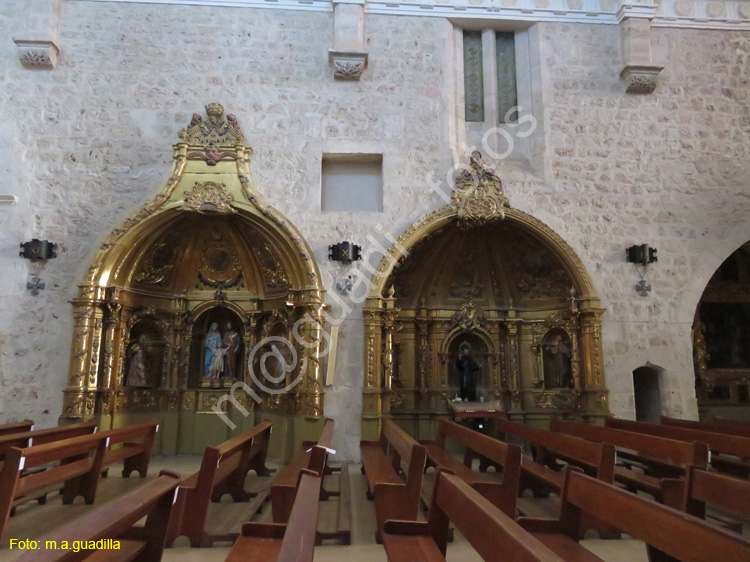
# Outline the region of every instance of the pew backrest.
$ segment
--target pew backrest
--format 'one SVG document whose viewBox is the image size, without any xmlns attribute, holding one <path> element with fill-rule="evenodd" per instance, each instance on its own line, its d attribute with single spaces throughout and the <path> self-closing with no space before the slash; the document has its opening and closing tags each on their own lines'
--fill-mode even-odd
<svg viewBox="0 0 750 562">
<path fill-rule="evenodd" d="M 662 416 L 660 425 L 672 427 L 679 427 L 701 431 L 706 431 L 724 434 L 735 435 L 743 437 L 750 437 L 750 422 L 745 422 L 730 420 L 723 418 L 716 418 L 712 421 L 701 421 L 687 420 Z"/>
<path fill-rule="evenodd" d="M 745 458 L 750 457 L 750 437 L 717 433 L 705 430 L 691 429 L 684 427 L 655 424 L 607 417 L 605 421 L 605 426 L 614 429 L 657 436 L 680 441 L 705 443 L 712 453 L 724 453 Z"/>
<path fill-rule="evenodd" d="M 16 433 L 20 433 L 34 430 L 34 422 L 31 420 L 22 420 L 24 421 L 0 425 L 0 436 L 5 435 Z"/>
<path fill-rule="evenodd" d="M 426 460 L 425 448 L 416 441 L 395 423 L 391 420 L 385 420 L 383 426 L 381 434 L 381 445 L 387 453 L 389 446 L 393 453 L 393 467 L 397 472 L 401 472 L 401 461 L 408 463 L 408 471 L 406 475 L 406 488 L 418 496 Z"/>
<path fill-rule="evenodd" d="M 515 562 L 563 562 L 560 558 L 522 528 L 509 517 L 461 479 L 447 471 L 440 470 L 436 478 L 428 521 L 426 529 L 444 556 L 446 556 L 449 520 L 460 531 L 482 559 L 488 561 L 511 560 Z M 410 522 L 388 521 L 385 526 L 385 533 L 393 532 L 398 533 L 398 527 L 409 526 Z"/>
<path fill-rule="evenodd" d="M 705 518 L 707 506 L 744 520 L 750 520 L 750 480 L 707 471 L 696 467 L 689 467 L 686 481 L 683 508 L 686 512 L 701 518 Z"/>
<path fill-rule="evenodd" d="M 567 535 L 576 539 L 581 512 L 587 512 L 602 519 L 632 536 L 640 539 L 649 545 L 683 562 L 704 562 L 708 560 L 720 560 L 724 562 L 747 562 L 750 558 L 750 541 L 737 534 L 711 526 L 699 519 L 688 514 L 643 498 L 567 468 L 566 479 L 561 498 L 561 520 Z"/>
<path fill-rule="evenodd" d="M 11 447 L 24 448 L 63 440 L 95 433 L 97 429 L 97 422 L 93 421 L 55 427 L 51 428 L 0 435 L 0 459 L 4 456 Z"/>
<path fill-rule="evenodd" d="M 575 422 L 558 418 L 552 418 L 550 425 L 551 430 L 595 442 L 612 444 L 617 448 L 623 448 L 654 456 L 668 459 L 679 464 L 706 467 L 708 459 L 708 448 L 705 444 L 689 442 L 609 428 L 597 426 L 591 424 Z"/>
<path fill-rule="evenodd" d="M 612 483 L 614 476 L 615 450 L 613 445 L 606 443 L 598 443 L 575 436 L 535 428 L 528 425 L 498 419 L 497 425 L 500 436 L 504 441 L 505 435 L 512 435 L 523 439 L 543 449 L 537 456 L 538 462 L 543 462 L 547 452 L 564 459 L 597 469 L 597 478 Z"/>
<path fill-rule="evenodd" d="M 116 539 L 131 531 L 136 522 L 146 516 L 146 525 L 134 533 L 140 543 L 139 555 L 132 560 L 147 562 L 160 560 L 162 555 L 166 530 L 177 487 L 180 481 L 178 474 L 163 470 L 155 481 L 128 494 L 105 504 L 65 525 L 52 533 L 39 540 L 41 548 L 23 554 L 17 561 L 22 562 L 78 562 L 86 559 L 94 553 L 90 550 L 84 549 L 77 552 L 72 550 L 74 541 L 98 541 L 104 539 Z M 60 550 L 45 547 L 51 542 L 56 545 Z M 61 546 L 65 542 L 70 546 L 70 550 L 64 551 Z M 101 555 L 103 551 L 97 551 L 100 559 L 105 560 Z"/>
</svg>

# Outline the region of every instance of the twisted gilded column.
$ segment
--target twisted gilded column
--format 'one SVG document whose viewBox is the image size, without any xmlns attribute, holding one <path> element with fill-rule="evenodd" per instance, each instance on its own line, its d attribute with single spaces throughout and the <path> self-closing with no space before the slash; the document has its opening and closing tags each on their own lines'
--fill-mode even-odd
<svg viewBox="0 0 750 562">
<path fill-rule="evenodd" d="M 294 335 L 297 340 L 302 342 L 302 355 L 299 359 L 300 368 L 303 369 L 302 377 L 297 387 L 298 393 L 297 413 L 307 417 L 322 417 L 324 409 L 323 375 L 321 365 L 321 347 L 327 345 L 323 338 L 324 324 L 323 314 L 324 308 L 319 291 L 312 291 L 304 296 L 300 304 L 304 319 L 296 324 L 294 330 Z"/>
</svg>

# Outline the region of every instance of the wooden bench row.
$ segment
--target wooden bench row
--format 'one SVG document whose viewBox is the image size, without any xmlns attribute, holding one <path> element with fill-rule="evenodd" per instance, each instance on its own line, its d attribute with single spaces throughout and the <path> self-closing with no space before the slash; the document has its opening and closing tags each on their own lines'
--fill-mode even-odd
<svg viewBox="0 0 750 562">
<path fill-rule="evenodd" d="M 441 471 L 436 481 L 428 522 L 388 520 L 384 526 L 383 543 L 390 562 L 445 561 L 450 521 L 461 531 L 483 560 L 491 562 L 510 560 L 522 562 L 603 562 L 600 558 L 579 544 L 579 530 L 585 513 L 646 542 L 650 562 L 704 562 L 708 560 L 738 562 L 750 560 L 750 541 L 740 535 L 713 526 L 694 516 L 648 500 L 582 473 L 578 468 L 570 466 L 565 469 L 561 500 L 561 510 L 559 519 L 520 518 L 515 522 L 456 476 Z M 695 469 L 697 474 L 706 472 Z"/>
<path fill-rule="evenodd" d="M 170 521 L 166 541 L 170 547 L 179 536 L 186 536 L 193 547 L 211 546 L 215 541 L 233 541 L 238 537 L 237 533 L 214 534 L 208 532 L 205 527 L 210 503 L 220 501 L 223 495 L 229 494 L 234 502 L 247 502 L 256 495 L 244 490 L 245 479 L 250 470 L 255 470 L 258 475 L 268 475 L 268 470 L 265 465 L 272 424 L 267 420 L 215 447 L 206 447 L 199 471 L 182 482 L 179 487 L 174 512 Z M 262 504 L 262 498 L 258 501 Z"/>
<path fill-rule="evenodd" d="M 319 441 L 304 441 L 287 464 L 279 471 L 270 488 L 273 522 L 278 523 L 287 523 L 291 515 L 301 471 L 306 469 L 322 477 L 333 472 L 328 466 L 328 455 L 335 452 L 332 448 L 333 441 L 334 421 L 326 418 Z M 320 495 L 321 502 L 333 497 L 339 497 L 336 527 L 335 530 L 317 530 L 316 541 L 319 545 L 323 540 L 335 540 L 345 544 L 351 544 L 350 490 L 348 470 L 340 470 L 339 491 L 328 491 L 321 484 Z"/>
<path fill-rule="evenodd" d="M 179 482 L 179 475 L 163 470 L 155 481 L 118 499 L 98 507 L 87 514 L 41 538 L 38 549 L 28 551 L 18 558 L 17 562 L 79 562 L 85 560 L 91 562 L 157 562 L 162 559 L 167 527 Z M 136 522 L 146 517 L 145 526 L 136 526 Z"/>
<path fill-rule="evenodd" d="M 672 487 L 666 490 L 662 483 L 665 478 L 684 478 L 686 468 L 690 466 L 706 468 L 708 460 L 708 447 L 703 443 L 688 442 L 605 427 L 553 418 L 550 423 L 550 430 L 598 443 L 607 443 L 615 446 L 619 464 L 614 471 L 614 479 L 632 491 L 641 491 L 649 494 L 659 501 L 672 505 L 681 498 L 680 490 Z M 643 471 L 632 470 L 635 467 L 643 467 Z M 677 492 L 678 498 L 667 496 Z"/>
<path fill-rule="evenodd" d="M 22 503 L 46 497 L 46 492 L 62 488 L 63 504 L 69 504 L 79 495 L 83 496 L 87 504 L 93 504 L 102 470 L 107 465 L 120 460 L 124 461 L 123 477 L 129 475 L 132 470 L 138 470 L 143 478 L 146 474 L 155 434 L 158 429 L 158 421 L 150 421 L 132 426 L 24 447 L 11 447 L 6 451 L 0 474 L 0 537 L 3 532 L 14 507 Z M 141 438 L 140 442 L 130 441 Z"/>
</svg>

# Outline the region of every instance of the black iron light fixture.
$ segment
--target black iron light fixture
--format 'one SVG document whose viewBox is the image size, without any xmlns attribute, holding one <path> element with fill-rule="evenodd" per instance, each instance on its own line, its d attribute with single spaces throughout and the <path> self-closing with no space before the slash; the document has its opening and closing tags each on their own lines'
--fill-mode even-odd
<svg viewBox="0 0 750 562">
<path fill-rule="evenodd" d="M 651 285 L 647 284 L 645 277 L 645 268 L 650 264 L 658 261 L 657 254 L 657 249 L 651 247 L 647 244 L 629 246 L 626 250 L 626 260 L 634 265 L 641 279 L 639 283 L 635 285 L 634 289 L 642 296 L 646 297 L 651 290 Z M 644 269 L 642 270 L 638 267 L 640 266 Z"/>
<path fill-rule="evenodd" d="M 329 245 L 329 254 L 328 256 L 330 260 L 337 261 L 344 264 L 349 264 L 353 261 L 359 261 L 362 257 L 362 251 L 361 246 L 353 244 L 352 242 L 345 241 L 334 245 Z"/>
<path fill-rule="evenodd" d="M 57 257 L 56 252 L 58 248 L 57 244 L 51 242 L 47 240 L 32 239 L 31 241 L 19 244 L 22 250 L 19 254 L 22 257 L 28 259 L 33 262 L 40 261 L 45 261 Z"/>
</svg>

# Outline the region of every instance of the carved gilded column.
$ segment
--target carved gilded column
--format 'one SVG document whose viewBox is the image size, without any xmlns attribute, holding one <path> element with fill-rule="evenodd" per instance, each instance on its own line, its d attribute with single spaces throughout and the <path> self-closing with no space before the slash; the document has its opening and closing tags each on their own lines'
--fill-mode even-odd
<svg viewBox="0 0 750 562">
<path fill-rule="evenodd" d="M 382 337 L 381 298 L 368 298 L 363 312 L 365 337 L 364 356 L 365 373 L 363 389 L 363 418 L 379 418 L 383 412 L 380 398 L 382 385 L 382 370 L 381 343 Z"/>
<path fill-rule="evenodd" d="M 581 376 L 584 388 L 593 390 L 604 388 L 603 368 L 602 359 L 602 351 L 600 310 L 589 310 L 581 313 L 581 340 L 580 344 L 581 348 L 581 363 L 582 371 Z"/>
<path fill-rule="evenodd" d="M 522 408 L 522 400 L 520 370 L 519 345 L 518 343 L 520 319 L 509 320 L 507 324 L 508 332 L 508 357 L 509 379 L 509 384 L 511 392 L 511 407 L 512 411 L 520 411 Z"/>
<path fill-rule="evenodd" d="M 415 386 L 419 389 L 420 396 L 422 401 L 427 400 L 427 389 L 429 386 L 429 382 L 432 377 L 432 370 L 433 360 L 429 343 L 429 331 L 430 321 L 425 316 L 426 310 L 420 309 L 420 317 L 416 320 L 418 351 L 418 368 L 415 382 Z"/>
<path fill-rule="evenodd" d="M 243 375 L 242 380 L 247 384 L 251 384 L 250 375 L 248 368 L 248 364 L 250 356 L 258 341 L 258 336 L 257 332 L 258 322 L 262 314 L 260 310 L 246 313 L 243 319 L 243 323 L 244 333 L 243 337 L 244 349 L 244 355 L 241 368 Z M 257 309 L 257 303 L 254 303 L 254 308 Z"/>
<path fill-rule="evenodd" d="M 303 342 L 300 368 L 304 370 L 301 380 L 298 386 L 298 414 L 309 417 L 319 417 L 323 415 L 324 409 L 324 396 L 320 353 L 321 347 L 327 345 L 323 338 L 324 323 L 323 316 L 324 307 L 318 295 L 308 295 L 302 305 L 304 320 L 295 324 L 294 335 L 297 340 Z"/>
<path fill-rule="evenodd" d="M 98 386 L 101 361 L 103 322 L 104 315 L 100 304 L 104 297 L 103 289 L 88 286 L 80 289 L 78 298 L 73 301 L 74 311 L 73 339 L 71 347 L 71 366 L 69 372 L 68 385 L 64 392 L 63 417 L 79 417 L 93 415 L 95 410 L 96 390 Z"/>
<path fill-rule="evenodd" d="M 395 307 L 396 300 L 393 295 L 393 286 L 388 297 L 383 299 L 383 306 L 384 310 L 383 317 L 384 341 L 383 354 L 384 385 L 385 389 L 389 391 L 393 389 L 394 385 L 394 348 L 393 335 L 395 327 L 395 321 L 399 311 Z"/>
</svg>

